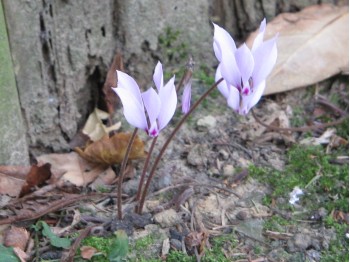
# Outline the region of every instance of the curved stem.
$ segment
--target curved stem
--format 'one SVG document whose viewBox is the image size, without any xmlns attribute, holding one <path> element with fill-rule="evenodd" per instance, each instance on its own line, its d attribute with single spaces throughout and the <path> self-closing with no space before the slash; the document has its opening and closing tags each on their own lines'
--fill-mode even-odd
<svg viewBox="0 0 350 262">
<path fill-rule="evenodd" d="M 221 81 L 223 81 L 223 78 L 219 80 L 210 87 L 199 99 L 190 109 L 188 113 L 183 116 L 172 132 L 169 137 L 164 144 L 159 153 L 153 165 L 147 180 L 144 190 L 143 190 L 140 202 L 139 207 L 138 213 L 142 213 L 142 211 L 145 200 L 150 183 L 155 173 L 155 171 L 159 162 L 167 147 L 175 135 L 182 125 L 187 119 L 189 116 L 198 106 L 207 96 L 208 94 L 214 90 Z"/>
<path fill-rule="evenodd" d="M 144 182 L 144 178 L 145 180 L 146 173 L 150 159 L 150 155 L 151 156 L 155 145 L 158 137 L 154 137 L 156 138 L 153 138 L 149 151 L 145 162 L 144 165 L 138 188 L 137 193 L 135 200 L 136 201 L 135 210 L 136 213 L 140 213 L 139 206 L 138 202 L 139 202 L 141 195 L 142 189 Z"/>
<path fill-rule="evenodd" d="M 118 219 L 121 220 L 122 218 L 122 186 L 124 175 L 126 164 L 129 157 L 130 152 L 135 138 L 138 130 L 138 128 L 135 128 L 129 141 L 128 146 L 126 150 L 125 155 L 122 162 L 120 172 L 118 183 L 118 187 L 117 194 L 118 194 L 117 201 L 118 215 Z"/>
</svg>

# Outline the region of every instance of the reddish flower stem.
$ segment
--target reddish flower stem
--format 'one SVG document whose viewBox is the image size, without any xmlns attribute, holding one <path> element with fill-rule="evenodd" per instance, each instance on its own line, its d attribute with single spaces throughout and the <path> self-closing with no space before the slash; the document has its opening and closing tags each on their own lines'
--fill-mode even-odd
<svg viewBox="0 0 350 262">
<path fill-rule="evenodd" d="M 142 212 L 147 193 L 149 187 L 152 179 L 154 177 L 155 171 L 159 162 L 167 147 L 184 122 L 186 121 L 189 116 L 198 106 L 208 95 L 211 92 L 217 87 L 219 83 L 223 81 L 223 78 L 219 80 L 210 87 L 199 99 L 190 109 L 188 113 L 183 116 L 172 132 L 169 137 L 164 144 L 159 153 L 153 165 L 147 180 L 144 190 L 143 190 L 139 206 L 138 213 L 141 214 Z"/>
<path fill-rule="evenodd" d="M 131 151 L 132 145 L 135 139 L 138 129 L 139 128 L 135 128 L 129 141 L 128 146 L 125 153 L 119 174 L 118 184 L 118 188 L 117 192 L 118 196 L 117 199 L 118 219 L 121 220 L 123 216 L 122 211 L 122 186 L 124 175 L 125 170 L 128 158 Z"/>
<path fill-rule="evenodd" d="M 151 156 L 155 145 L 158 137 L 154 137 L 156 138 L 153 138 L 149 151 L 145 162 L 144 165 L 138 188 L 137 193 L 137 195 L 135 199 L 136 203 L 135 207 L 135 211 L 136 213 L 140 213 L 141 212 L 139 207 L 140 207 L 138 203 L 140 199 L 143 186 L 147 170 L 150 159 Z"/>
</svg>

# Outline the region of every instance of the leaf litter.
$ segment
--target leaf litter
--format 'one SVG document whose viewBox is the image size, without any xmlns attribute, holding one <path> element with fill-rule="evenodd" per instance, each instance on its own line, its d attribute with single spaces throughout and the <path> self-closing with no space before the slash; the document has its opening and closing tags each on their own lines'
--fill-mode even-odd
<svg viewBox="0 0 350 262">
<path fill-rule="evenodd" d="M 9 194 L 12 198 L 4 201 L 0 224 L 23 224 L 19 232 L 1 231 L 5 238 L 14 237 L 19 233 L 28 236 L 28 223 L 34 224 L 38 218 L 44 231 L 38 246 L 33 245 L 33 230 L 28 239 L 24 237 L 24 254 L 34 257 L 38 250 L 41 257 L 64 257 L 71 262 L 80 245 L 81 256 L 92 260 L 102 252 L 97 247 L 81 245 L 88 236 L 113 237 L 113 232 L 117 231 L 120 237 L 113 244 L 122 250 L 116 254 L 108 252 L 102 255 L 116 261 L 126 254 L 125 231 L 129 234 L 132 248 L 139 240 L 132 238 L 139 232 L 149 235 L 162 231 L 159 244 L 144 248 L 142 256 L 150 259 L 171 257 L 172 252 L 182 252 L 205 260 L 215 248 L 213 241 L 224 234 L 237 238 L 240 244 L 228 247 L 219 247 L 226 261 L 239 257 L 246 261 L 280 260 L 283 254 L 294 260 L 303 253 L 307 258 L 320 256 L 335 238 L 334 229 L 324 227 L 324 220 L 329 217 L 340 223 L 348 223 L 348 213 L 344 210 L 320 211 L 320 220 L 310 227 L 308 217 L 301 217 L 306 223 L 299 223 L 297 227 L 292 225 L 284 226 L 282 222 L 273 225 L 278 229 L 266 225 L 272 219 L 289 219 L 298 215 L 277 206 L 290 198 L 288 194 L 266 203 L 272 188 L 251 178 L 251 165 L 258 167 L 271 167 L 276 170 L 283 170 L 288 161 L 286 153 L 292 145 L 301 143 L 326 145 L 328 154 L 345 147 L 348 138 L 339 136 L 336 131 L 323 126 L 308 129 L 312 136 L 307 135 L 307 131 L 291 131 L 295 106 L 302 107 L 307 117 L 306 127 L 339 118 L 349 108 L 347 103 L 343 109 L 328 100 L 327 95 L 340 86 L 336 81 L 330 85 L 325 81 L 311 97 L 305 89 L 281 94 L 266 99 L 259 105 L 257 115 L 261 121 L 269 126 L 278 127 L 284 132 L 258 124 L 252 115 L 241 119 L 229 111 L 207 112 L 205 108 L 195 114 L 193 123 L 212 113 L 217 126 L 197 126 L 190 122 L 181 130 L 166 153 L 153 184 L 153 191 L 146 202 L 147 211 L 157 224 L 153 225 L 147 214 L 136 216 L 128 210 L 133 210 L 132 194 L 123 194 L 126 213 L 124 221 L 113 221 L 116 194 L 113 190 L 118 177 L 111 165 L 120 163 L 129 135 L 116 132 L 120 126 L 113 126 L 111 136 L 106 136 L 110 130 L 102 123 L 107 115 L 98 111 L 94 111 L 87 128 L 82 132 L 89 138 L 78 145 L 78 153 L 50 154 L 37 157 L 38 164 L 31 167 L 0 167 L 0 194 L 2 199 Z M 137 180 L 149 143 L 144 144 L 139 138 L 129 168 L 133 174 L 126 177 L 128 183 Z M 75 240 L 66 253 L 56 245 L 60 238 Z M 301 203 L 296 202 L 296 212 L 310 213 L 301 195 Z M 13 261 L 12 251 L 4 246 L 14 246 L 6 242 L 0 249 Z M 326 103 L 317 103 L 320 89 L 326 90 Z M 114 111 L 118 99 L 110 99 L 107 111 Z M 138 254 L 129 251 L 128 258 L 138 260 Z M 162 142 L 169 131 L 165 130 L 157 142 Z M 16 250 L 17 257 L 25 261 L 25 256 Z M 115 58 L 114 67 L 120 62 L 120 54 Z M 50 175 L 39 167 L 46 166 L 50 171 Z M 212 103 L 223 103 L 217 97 Z M 111 80 L 106 81 L 105 87 L 111 85 Z M 25 184 L 25 193 L 20 193 Z M 252 247 L 259 247 L 260 253 Z M 277 239 L 280 243 L 270 242 Z M 275 244 L 279 248 L 270 248 Z"/>
</svg>

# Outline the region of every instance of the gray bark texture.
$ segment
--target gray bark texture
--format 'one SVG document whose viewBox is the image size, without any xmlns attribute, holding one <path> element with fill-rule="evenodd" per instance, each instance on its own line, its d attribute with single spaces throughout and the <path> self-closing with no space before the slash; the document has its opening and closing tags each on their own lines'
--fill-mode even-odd
<svg viewBox="0 0 350 262">
<path fill-rule="evenodd" d="M 127 73 L 131 74 L 144 89 L 152 84 L 153 70 L 157 60 L 162 60 L 165 71 L 173 66 L 183 67 L 188 57 L 176 53 L 192 54 L 197 65 L 205 64 L 211 69 L 215 64 L 212 48 L 212 21 L 224 26 L 237 39 L 244 40 L 248 33 L 256 29 L 264 16 L 269 20 L 281 12 L 299 10 L 308 5 L 325 1 L 309 0 L 216 0 L 166 0 L 104 0 L 100 1 L 90 0 L 3 0 L 17 85 L 22 112 L 27 131 L 27 139 L 31 155 L 35 156 L 47 152 L 61 152 L 69 149 L 69 142 L 81 127 L 99 99 L 106 74 L 116 51 L 121 49 L 124 59 Z"/>
</svg>

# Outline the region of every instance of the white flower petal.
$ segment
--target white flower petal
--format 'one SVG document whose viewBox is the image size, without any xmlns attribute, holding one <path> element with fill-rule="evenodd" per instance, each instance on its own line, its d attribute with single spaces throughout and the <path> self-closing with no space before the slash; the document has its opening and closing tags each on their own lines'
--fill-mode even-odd
<svg viewBox="0 0 350 262">
<path fill-rule="evenodd" d="M 235 55 L 236 63 L 241 74 L 242 79 L 243 83 L 247 83 L 249 79 L 252 75 L 254 67 L 254 59 L 252 54 L 250 50 L 245 43 L 235 52 Z"/>
<path fill-rule="evenodd" d="M 263 18 L 265 19 L 261 22 L 258 35 L 256 37 L 254 40 L 252 48 L 252 52 L 253 52 L 262 44 L 265 31 L 266 27 L 266 18 Z"/>
<path fill-rule="evenodd" d="M 156 91 L 152 88 L 149 88 L 149 89 L 141 94 L 142 96 L 143 102 L 146 109 L 147 114 L 149 119 L 150 124 L 152 125 L 152 123 L 156 122 L 157 119 L 159 115 L 161 106 L 161 102 L 159 96 Z"/>
<path fill-rule="evenodd" d="M 120 98 L 123 105 L 123 112 L 126 119 L 131 125 L 144 130 L 147 130 L 148 124 L 147 126 L 147 121 L 144 110 L 144 106 L 143 105 L 135 95 L 135 94 L 126 88 L 123 88 L 119 87 L 117 88 L 113 88 L 113 89 L 117 94 Z"/>
<path fill-rule="evenodd" d="M 131 93 L 132 93 L 135 98 L 136 100 L 137 98 L 138 103 L 142 104 L 140 89 L 138 85 L 134 79 L 132 77 L 125 73 L 117 70 L 116 72 L 117 74 L 117 88 L 123 88 L 127 90 Z"/>
<path fill-rule="evenodd" d="M 160 89 L 159 95 L 161 103 L 161 106 L 160 113 L 158 118 L 159 130 L 163 129 L 169 122 L 173 116 L 175 112 L 177 103 L 177 96 L 175 87 L 174 83 L 175 79 L 175 76 L 173 76 L 164 87 Z"/>
<path fill-rule="evenodd" d="M 259 85 L 254 87 L 254 91 L 253 92 L 250 96 L 249 102 L 248 105 L 248 110 L 249 110 L 258 103 L 262 96 L 265 89 L 266 83 L 266 82 L 264 79 Z"/>
<path fill-rule="evenodd" d="M 263 43 L 257 48 L 253 54 L 255 63 L 255 67 L 253 73 L 253 81 L 254 85 L 258 85 L 261 81 L 265 80 L 272 70 L 277 60 L 277 47 L 276 42 L 277 36 Z"/>
<path fill-rule="evenodd" d="M 230 35 L 226 30 L 219 26 L 214 23 L 213 22 L 214 28 L 214 39 L 213 46 L 215 55 L 217 59 L 221 62 L 222 58 L 222 54 L 228 51 L 229 52 L 234 53 L 236 50 L 236 46 L 234 41 Z"/>
<path fill-rule="evenodd" d="M 217 87 L 221 94 L 227 99 L 229 95 L 229 90 L 227 84 L 228 83 L 224 80 L 220 82 Z M 222 78 L 220 64 L 219 65 L 216 71 L 215 78 L 215 82 L 219 81 Z"/>
<path fill-rule="evenodd" d="M 237 88 L 230 86 L 229 95 L 227 101 L 229 107 L 230 107 L 237 112 L 238 112 L 240 104 L 240 94 Z"/>
<path fill-rule="evenodd" d="M 220 64 L 221 72 L 222 77 L 231 85 L 235 86 L 236 87 L 240 86 L 241 80 L 241 75 L 240 71 L 237 66 L 235 57 L 233 53 L 227 52 L 226 52 L 224 56 L 223 55 L 222 60 Z"/>
<path fill-rule="evenodd" d="M 158 93 L 160 90 L 163 86 L 163 70 L 162 65 L 158 60 L 158 62 L 155 68 L 153 76 L 153 80 L 158 90 Z"/>
</svg>

